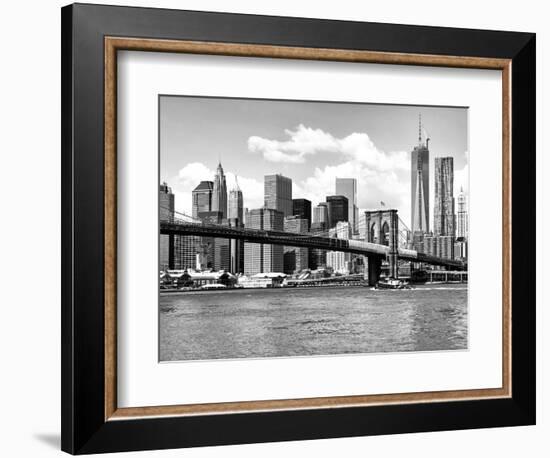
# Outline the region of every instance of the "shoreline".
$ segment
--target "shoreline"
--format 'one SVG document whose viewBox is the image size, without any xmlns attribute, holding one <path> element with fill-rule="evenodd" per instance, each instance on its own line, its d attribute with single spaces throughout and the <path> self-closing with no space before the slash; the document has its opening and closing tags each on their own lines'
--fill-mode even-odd
<svg viewBox="0 0 550 458">
<path fill-rule="evenodd" d="M 187 290 L 175 289 L 162 289 L 158 292 L 160 296 L 165 296 L 177 294 L 200 293 L 224 293 L 236 291 L 252 291 L 291 290 L 317 288 L 363 288 L 374 289 L 374 286 L 364 285 L 359 284 L 353 285 L 347 285 L 328 284 L 324 285 L 299 286 L 285 287 L 273 287 L 267 288 L 263 287 L 247 288 L 232 288 L 212 290 L 198 289 Z M 428 282 L 411 285 L 413 290 L 417 287 L 428 286 L 453 285 L 464 285 L 467 287 L 468 283 L 466 282 L 448 281 L 450 282 Z"/>
</svg>

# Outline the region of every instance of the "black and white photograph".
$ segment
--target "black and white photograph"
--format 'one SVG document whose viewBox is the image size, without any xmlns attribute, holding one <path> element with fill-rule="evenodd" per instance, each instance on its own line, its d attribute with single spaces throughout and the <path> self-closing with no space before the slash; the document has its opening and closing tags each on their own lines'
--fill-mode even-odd
<svg viewBox="0 0 550 458">
<path fill-rule="evenodd" d="M 159 361 L 172 361 L 310 356 L 398 352 L 468 350 L 468 107 L 411 106 L 362 103 L 159 95 Z"/>
</svg>

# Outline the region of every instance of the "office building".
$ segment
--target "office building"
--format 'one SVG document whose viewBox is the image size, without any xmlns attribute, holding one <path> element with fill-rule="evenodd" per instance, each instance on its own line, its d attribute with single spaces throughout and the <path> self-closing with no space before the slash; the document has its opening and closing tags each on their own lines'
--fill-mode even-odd
<svg viewBox="0 0 550 458">
<path fill-rule="evenodd" d="M 199 213 L 208 212 L 212 210 L 213 181 L 202 181 L 195 188 L 192 192 L 192 218 L 198 218 Z"/>
<path fill-rule="evenodd" d="M 312 225 L 317 223 L 321 223 L 328 229 L 328 204 L 325 202 L 320 202 L 317 206 L 313 208 L 312 219 Z"/>
<path fill-rule="evenodd" d="M 455 219 L 453 190 L 454 182 L 454 168 L 453 157 L 436 157 L 435 161 L 434 182 L 435 186 L 434 207 L 434 222 L 433 233 L 437 236 L 455 236 Z"/>
<path fill-rule="evenodd" d="M 348 221 L 351 223 L 352 233 L 358 233 L 358 219 L 357 196 L 357 180 L 354 178 L 338 178 L 337 176 L 335 183 L 335 194 L 345 196 L 348 200 Z"/>
<path fill-rule="evenodd" d="M 411 228 L 413 233 L 425 234 L 429 232 L 429 142 L 430 138 L 426 138 L 425 144 L 422 140 L 422 128 L 421 119 L 419 116 L 419 131 L 418 144 L 411 153 Z"/>
<path fill-rule="evenodd" d="M 284 273 L 291 274 L 307 269 L 309 265 L 308 256 L 309 258 L 309 251 L 307 248 L 286 246 L 284 248 Z M 284 231 L 287 232 L 299 234 L 304 234 L 308 232 L 308 220 L 297 216 L 289 216 L 284 219 Z"/>
<path fill-rule="evenodd" d="M 308 231 L 311 226 L 312 216 L 312 212 L 311 201 L 302 198 L 300 199 L 293 199 L 293 210 L 292 215 L 296 216 L 302 219 L 307 219 L 307 225 Z"/>
<path fill-rule="evenodd" d="M 270 209 L 279 211 L 283 213 L 284 217 L 291 216 L 293 211 L 292 194 L 292 180 L 289 178 L 279 174 L 267 175 L 264 178 L 264 207 Z"/>
<path fill-rule="evenodd" d="M 454 251 L 455 247 L 454 238 L 453 236 L 439 236 L 429 234 L 431 235 L 425 235 L 423 239 L 423 247 L 422 251 L 426 254 L 432 256 L 449 259 L 455 259 L 455 255 Z"/>
<path fill-rule="evenodd" d="M 339 221 L 349 222 L 348 213 L 348 200 L 345 196 L 339 195 L 335 195 L 333 196 L 327 196 L 326 198 L 328 217 L 328 227 L 332 228 L 336 226 Z"/>
<path fill-rule="evenodd" d="M 247 275 L 253 275 L 258 273 L 273 272 L 283 272 L 283 260 L 284 250 L 282 245 L 274 245 L 251 243 L 246 242 L 244 245 L 244 273 Z M 283 212 L 267 208 L 260 209 L 253 209 L 248 212 L 246 228 L 256 229 L 282 231 L 284 227 L 283 218 Z"/>
<path fill-rule="evenodd" d="M 170 220 L 174 215 L 174 204 L 175 206 L 174 195 L 171 189 L 164 181 L 159 188 L 159 214 L 160 220 Z M 159 241 L 159 270 L 166 270 L 170 268 L 170 260 L 173 264 L 173 240 L 174 236 L 164 234 L 160 234 Z"/>
<path fill-rule="evenodd" d="M 236 179 L 235 188 L 230 191 L 228 201 L 228 214 L 227 218 L 233 220 L 237 219 L 240 224 L 244 224 L 243 194 Z"/>
<path fill-rule="evenodd" d="M 223 219 L 227 218 L 227 197 L 226 178 L 221 163 L 219 163 L 216 172 L 214 180 L 212 196 L 212 201 L 211 210 L 217 212 L 221 212 Z"/>
<path fill-rule="evenodd" d="M 331 268 L 336 273 L 347 275 L 353 270 L 351 253 L 348 253 L 336 251 L 328 251 L 326 254 L 326 267 Z M 329 229 L 329 236 L 335 238 L 349 240 L 351 237 L 352 232 L 350 223 L 345 221 L 339 221 L 334 228 Z"/>
</svg>

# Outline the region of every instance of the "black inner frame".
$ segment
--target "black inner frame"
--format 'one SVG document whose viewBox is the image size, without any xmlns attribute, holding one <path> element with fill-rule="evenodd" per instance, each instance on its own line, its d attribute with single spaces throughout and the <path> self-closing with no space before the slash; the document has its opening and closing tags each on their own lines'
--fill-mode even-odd
<svg viewBox="0 0 550 458">
<path fill-rule="evenodd" d="M 62 450 L 75 454 L 355 436 L 535 424 L 535 262 L 523 252 L 535 253 L 535 34 L 508 32 L 233 14 L 76 4 L 62 8 L 62 325 Z M 304 410 L 105 421 L 104 404 L 104 40 L 106 36 L 188 40 L 462 56 L 512 59 L 512 299 L 512 398 Z"/>
</svg>

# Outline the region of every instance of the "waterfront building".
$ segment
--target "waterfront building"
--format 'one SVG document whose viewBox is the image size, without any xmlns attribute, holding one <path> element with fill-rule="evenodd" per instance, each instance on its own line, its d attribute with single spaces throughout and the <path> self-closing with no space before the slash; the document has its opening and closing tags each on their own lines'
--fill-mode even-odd
<svg viewBox="0 0 550 458">
<path fill-rule="evenodd" d="M 243 194 L 240 188 L 236 179 L 235 183 L 235 187 L 230 191 L 228 201 L 228 219 L 234 219 L 239 220 L 240 224 L 244 224 Z"/>
<path fill-rule="evenodd" d="M 334 195 L 332 196 L 327 196 L 326 199 L 328 215 L 328 227 L 332 228 L 336 226 L 338 222 L 342 221 L 346 222 L 349 221 L 348 216 L 348 200 L 345 196 L 339 195 Z"/>
<path fill-rule="evenodd" d="M 291 216 L 293 211 L 292 194 L 292 181 L 291 179 L 280 174 L 264 175 L 264 207 L 269 209 L 276 210 L 283 213 L 283 217 Z"/>
<path fill-rule="evenodd" d="M 214 180 L 212 195 L 212 201 L 211 210 L 217 212 L 221 212 L 222 216 L 222 219 L 227 218 L 227 196 L 226 179 L 222 165 L 219 162 L 216 172 Z"/>
<path fill-rule="evenodd" d="M 454 162 L 453 157 L 436 157 L 435 162 L 434 180 L 435 182 L 434 214 L 434 224 L 433 233 L 437 236 L 455 236 L 455 219 L 453 190 L 454 182 Z"/>
<path fill-rule="evenodd" d="M 284 273 L 291 274 L 307 269 L 309 265 L 308 259 L 309 253 L 308 248 L 284 246 Z M 287 232 L 299 234 L 304 234 L 308 232 L 308 220 L 295 216 L 290 216 L 285 218 L 284 223 L 284 231 Z"/>
<path fill-rule="evenodd" d="M 196 271 L 192 269 L 178 269 L 176 270 L 168 270 L 165 274 L 169 277 L 171 286 L 176 287 L 181 287 L 200 288 L 209 289 L 209 285 L 219 285 L 227 288 L 231 288 L 235 286 L 237 282 L 237 277 L 225 271 L 208 271 L 206 272 Z M 161 284 L 166 284 L 166 278 L 161 278 Z"/>
<path fill-rule="evenodd" d="M 326 264 L 328 268 L 332 268 L 334 272 L 346 275 L 353 271 L 351 253 L 348 253 L 336 251 L 328 251 L 326 254 Z M 352 234 L 351 225 L 349 222 L 343 221 L 339 221 L 334 228 L 329 229 L 329 236 L 335 238 L 349 240 Z"/>
<path fill-rule="evenodd" d="M 192 192 L 192 218 L 198 218 L 199 213 L 210 212 L 212 209 L 213 181 L 201 181 L 195 188 Z"/>
<path fill-rule="evenodd" d="M 293 199 L 293 209 L 292 214 L 302 219 L 306 219 L 308 223 L 307 224 L 308 230 L 310 229 L 312 220 L 312 211 L 311 202 L 307 199 L 299 198 L 301 199 Z"/>
<path fill-rule="evenodd" d="M 250 243 L 246 242 L 244 245 L 244 273 L 248 275 L 253 275 L 258 273 L 273 272 L 282 272 L 284 267 L 283 262 L 283 257 L 284 253 L 283 246 L 277 245 Z M 282 231 L 284 226 L 283 219 L 283 213 L 274 209 L 264 208 L 250 210 L 248 214 L 246 228 L 267 230 Z"/>
<path fill-rule="evenodd" d="M 467 240 L 468 236 L 468 216 L 466 196 L 461 186 L 460 192 L 457 198 L 457 238 L 460 240 Z"/>
<path fill-rule="evenodd" d="M 248 276 L 246 275 L 240 276 L 238 279 L 238 286 L 245 288 L 267 288 L 282 287 L 286 276 L 285 274 L 277 272 L 273 273 L 260 273 Z"/>
<path fill-rule="evenodd" d="M 171 188 L 164 181 L 159 188 L 159 212 L 160 220 L 168 220 L 174 217 L 174 204 L 175 206 L 174 195 Z M 173 264 L 173 244 L 174 236 L 164 234 L 160 234 L 159 241 L 159 270 L 165 270 L 170 268 L 170 260 Z"/>
<path fill-rule="evenodd" d="M 425 144 L 422 140 L 422 128 L 421 119 L 419 115 L 419 131 L 418 144 L 411 153 L 411 230 L 415 233 L 419 233 L 423 234 L 429 232 L 429 138 L 426 138 Z"/>
<path fill-rule="evenodd" d="M 348 200 L 348 221 L 350 222 L 353 234 L 358 233 L 358 219 L 357 196 L 357 180 L 354 178 L 338 178 L 337 176 L 335 183 L 335 194 L 338 195 L 345 196 Z"/>
</svg>

